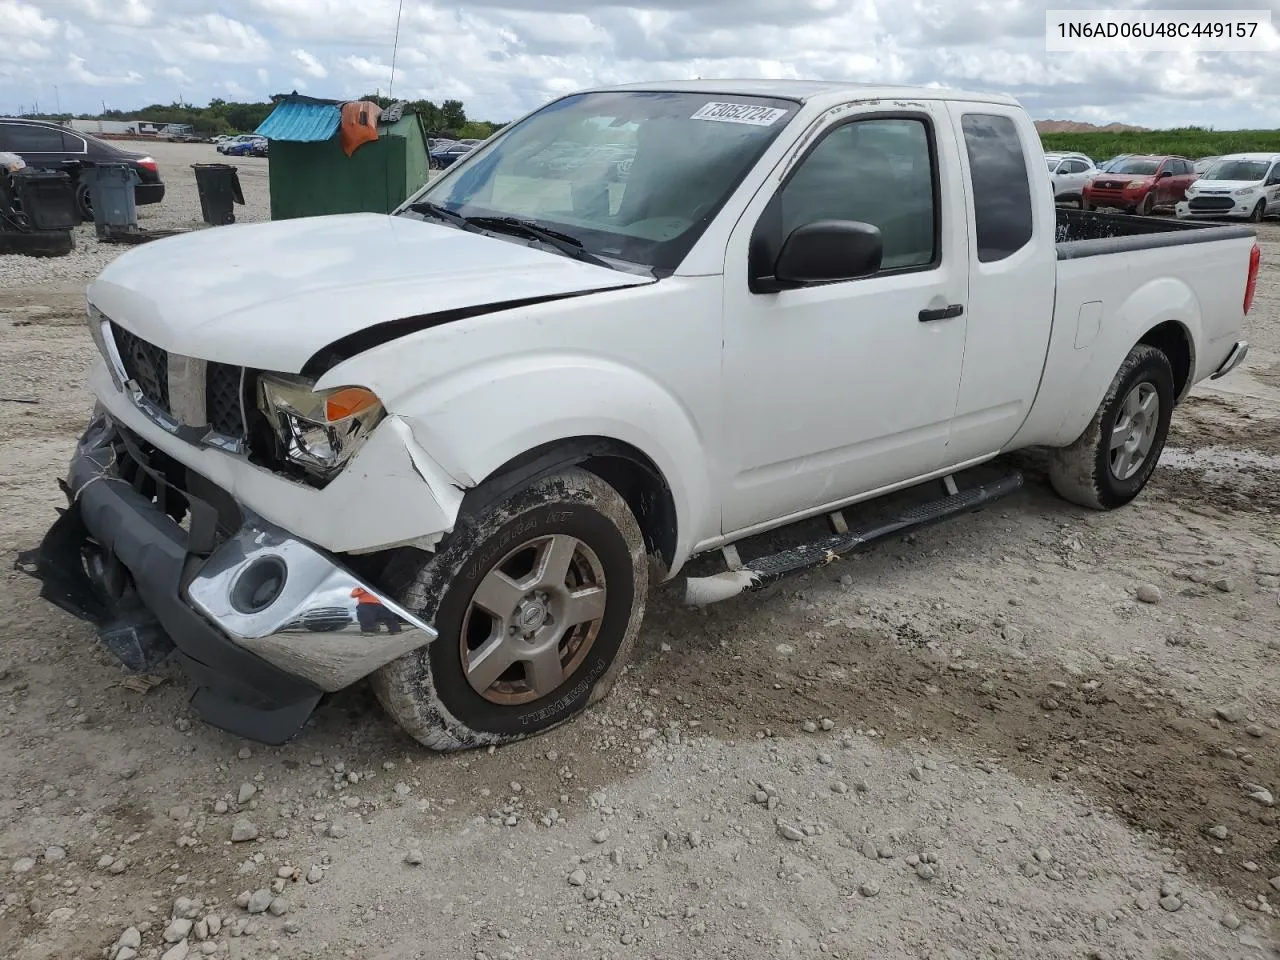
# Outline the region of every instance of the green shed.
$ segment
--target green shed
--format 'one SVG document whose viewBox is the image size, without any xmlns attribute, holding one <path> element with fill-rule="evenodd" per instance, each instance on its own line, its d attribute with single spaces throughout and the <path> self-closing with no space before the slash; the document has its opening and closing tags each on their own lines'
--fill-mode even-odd
<svg viewBox="0 0 1280 960">
<path fill-rule="evenodd" d="M 394 104 L 381 113 L 378 124 L 378 139 L 361 144 L 348 158 L 341 145 L 339 134 L 343 101 L 317 99 L 295 94 L 276 97 L 276 107 L 255 132 L 269 140 L 269 183 L 272 220 L 356 212 L 390 212 L 427 181 L 429 172 L 429 145 L 420 115 L 404 111 L 404 104 Z"/>
</svg>

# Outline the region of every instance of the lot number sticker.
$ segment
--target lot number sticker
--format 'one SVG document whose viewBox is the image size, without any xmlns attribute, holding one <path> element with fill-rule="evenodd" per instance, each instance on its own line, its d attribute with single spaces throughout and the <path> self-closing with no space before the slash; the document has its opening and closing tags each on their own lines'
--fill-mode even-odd
<svg viewBox="0 0 1280 960">
<path fill-rule="evenodd" d="M 689 119 L 767 126 L 771 125 L 788 112 L 784 109 L 767 107 L 758 105 L 723 102 L 709 102 L 697 110 Z"/>
</svg>

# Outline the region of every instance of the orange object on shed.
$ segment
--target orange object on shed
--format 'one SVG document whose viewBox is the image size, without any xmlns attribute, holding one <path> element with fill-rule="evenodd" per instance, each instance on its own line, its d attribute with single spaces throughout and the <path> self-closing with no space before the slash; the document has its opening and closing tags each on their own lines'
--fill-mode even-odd
<svg viewBox="0 0 1280 960">
<path fill-rule="evenodd" d="M 379 138 L 377 124 L 382 109 L 375 103 L 370 101 L 350 101 L 341 106 L 341 122 L 339 134 L 341 147 L 349 158 L 364 143 L 375 141 Z"/>
</svg>

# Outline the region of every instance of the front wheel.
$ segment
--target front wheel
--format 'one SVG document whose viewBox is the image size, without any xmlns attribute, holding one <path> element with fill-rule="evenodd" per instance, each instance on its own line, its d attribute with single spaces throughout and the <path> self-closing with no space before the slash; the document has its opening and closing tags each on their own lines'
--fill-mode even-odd
<svg viewBox="0 0 1280 960">
<path fill-rule="evenodd" d="M 384 708 L 406 731 L 431 749 L 452 750 L 510 741 L 540 733 L 571 718 L 607 693 L 626 659 L 642 620 L 649 583 L 643 535 L 619 492 L 594 475 L 576 468 L 533 482 L 475 516 L 463 516 L 436 553 L 403 552 L 387 569 L 387 586 L 398 601 L 436 627 L 437 640 L 383 667 L 370 680 Z"/>
<path fill-rule="evenodd" d="M 1155 347 L 1140 343 L 1129 352 L 1085 432 L 1069 447 L 1050 450 L 1050 479 L 1054 490 L 1066 500 L 1095 509 L 1112 509 L 1131 502 L 1147 483 L 1166 443 L 1175 396 L 1173 373 L 1168 357 Z"/>
<path fill-rule="evenodd" d="M 1139 214 L 1143 216 L 1150 216 L 1154 210 L 1155 204 L 1153 193 L 1148 193 L 1143 199 L 1138 209 Z"/>
<path fill-rule="evenodd" d="M 1265 216 L 1266 206 L 1266 202 L 1264 198 L 1258 202 L 1248 218 L 1249 222 L 1258 223 L 1262 222 Z"/>
</svg>

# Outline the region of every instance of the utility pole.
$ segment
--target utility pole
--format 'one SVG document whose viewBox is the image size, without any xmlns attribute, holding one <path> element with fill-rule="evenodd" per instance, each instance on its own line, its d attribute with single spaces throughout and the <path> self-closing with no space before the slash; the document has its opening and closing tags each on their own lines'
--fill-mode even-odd
<svg viewBox="0 0 1280 960">
<path fill-rule="evenodd" d="M 61 113 L 60 104 L 60 97 L 57 84 L 54 85 L 55 99 L 55 111 L 58 115 Z"/>
</svg>

